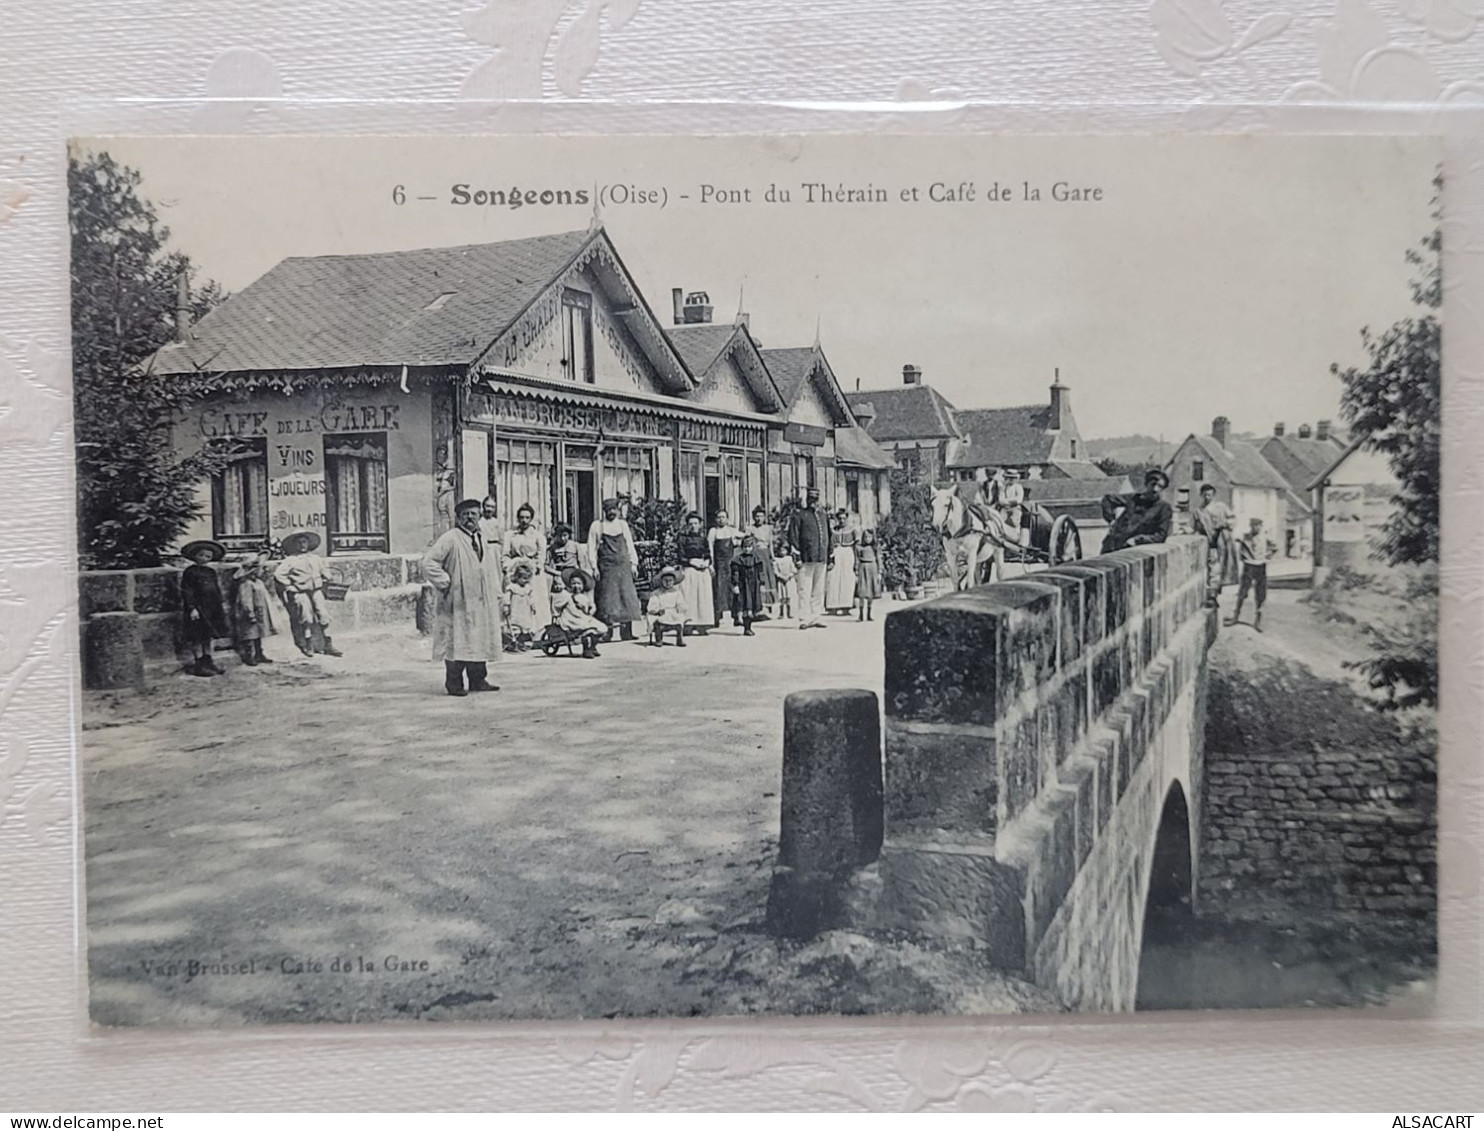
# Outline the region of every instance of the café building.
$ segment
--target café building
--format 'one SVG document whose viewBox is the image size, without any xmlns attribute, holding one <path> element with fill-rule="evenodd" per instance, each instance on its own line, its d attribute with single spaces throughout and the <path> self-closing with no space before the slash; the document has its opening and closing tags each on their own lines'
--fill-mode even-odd
<svg viewBox="0 0 1484 1131">
<path fill-rule="evenodd" d="M 705 295 L 672 295 L 674 326 L 664 326 L 637 287 L 604 229 L 592 229 L 497 243 L 373 254 L 289 258 L 192 325 L 182 315 L 176 340 L 153 355 L 146 368 L 161 379 L 188 382 L 197 396 L 172 433 L 179 453 L 210 449 L 222 469 L 200 488 L 202 515 L 180 541 L 209 536 L 240 553 L 300 530 L 316 531 L 330 556 L 419 555 L 452 520 L 457 499 L 494 494 L 505 519 L 529 502 L 543 527 L 566 521 L 582 536 L 606 496 L 677 498 L 708 515 L 723 505 L 736 517 L 810 484 L 833 485 L 834 427 L 855 427 L 821 354 L 776 366 L 751 338 L 744 318 L 729 326 L 712 325 Z"/>
</svg>

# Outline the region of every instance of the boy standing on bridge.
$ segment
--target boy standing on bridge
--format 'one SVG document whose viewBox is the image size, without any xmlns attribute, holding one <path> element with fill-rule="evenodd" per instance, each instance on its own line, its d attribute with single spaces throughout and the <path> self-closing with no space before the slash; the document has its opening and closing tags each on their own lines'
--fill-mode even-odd
<svg viewBox="0 0 1484 1131">
<path fill-rule="evenodd" d="M 1261 633 L 1261 617 L 1267 590 L 1267 562 L 1276 555 L 1276 546 L 1264 533 L 1262 519 L 1253 516 L 1248 531 L 1238 540 L 1237 548 L 1240 565 L 1240 580 L 1236 606 L 1231 618 L 1224 623 L 1229 627 L 1239 623 L 1243 601 L 1250 590 L 1254 592 L 1255 607 L 1253 627 Z"/>
</svg>

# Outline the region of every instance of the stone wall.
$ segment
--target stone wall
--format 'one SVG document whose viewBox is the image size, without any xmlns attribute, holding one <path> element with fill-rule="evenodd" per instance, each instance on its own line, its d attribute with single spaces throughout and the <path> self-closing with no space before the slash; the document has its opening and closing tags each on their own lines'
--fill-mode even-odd
<svg viewBox="0 0 1484 1131">
<path fill-rule="evenodd" d="M 861 886 L 859 915 L 878 928 L 973 940 L 1004 970 L 1034 979 L 1077 1008 L 1133 1008 L 1150 858 L 1166 798 L 1178 788 L 1186 799 L 1200 796 L 1206 656 L 1215 621 L 1204 600 L 1204 549 L 1199 539 L 1177 538 L 1164 545 L 1134 548 L 951 595 L 891 614 L 886 621 L 885 838 L 876 875 Z M 1192 858 L 1197 830 L 1186 829 Z"/>
</svg>

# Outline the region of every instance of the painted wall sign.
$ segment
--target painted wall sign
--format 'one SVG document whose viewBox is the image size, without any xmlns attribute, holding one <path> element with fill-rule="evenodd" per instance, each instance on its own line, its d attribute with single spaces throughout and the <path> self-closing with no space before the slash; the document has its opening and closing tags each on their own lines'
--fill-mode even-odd
<svg viewBox="0 0 1484 1131">
<path fill-rule="evenodd" d="M 1332 486 L 1324 488 L 1324 512 L 1323 537 L 1327 542 L 1354 542 L 1363 541 L 1365 537 L 1365 488 L 1361 486 Z"/>
<path fill-rule="evenodd" d="M 496 424 L 536 427 L 570 433 L 602 433 L 606 436 L 627 436 L 649 438 L 667 438 L 671 433 L 665 422 L 656 416 L 613 408 L 567 405 L 516 397 L 494 395 L 489 398 L 489 408 Z"/>
<path fill-rule="evenodd" d="M 800 423 L 787 423 L 784 428 L 784 438 L 786 442 L 802 444 L 817 447 L 824 445 L 828 436 L 828 429 L 818 426 Z"/>
</svg>

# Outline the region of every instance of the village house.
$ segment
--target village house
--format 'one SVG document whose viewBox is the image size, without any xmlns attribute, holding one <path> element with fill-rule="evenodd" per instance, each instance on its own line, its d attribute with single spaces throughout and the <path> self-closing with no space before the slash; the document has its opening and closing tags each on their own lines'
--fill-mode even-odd
<svg viewBox="0 0 1484 1131">
<path fill-rule="evenodd" d="M 666 328 L 641 294 L 605 231 L 594 229 L 488 244 L 374 254 L 287 259 L 215 309 L 152 357 L 147 368 L 160 378 L 192 382 L 201 394 L 174 434 L 181 452 L 209 446 L 226 461 L 224 470 L 202 489 L 203 515 L 181 538 L 213 537 L 238 553 L 302 529 L 321 533 L 324 551 L 350 565 L 364 558 L 417 556 L 451 522 L 457 498 L 494 495 L 504 517 L 529 502 L 543 527 L 565 521 L 581 532 L 608 496 L 674 498 L 708 514 L 723 505 L 740 517 L 756 505 L 776 506 L 803 474 L 834 482 L 837 431 L 857 428 L 821 350 L 772 351 L 785 379 L 776 379 L 745 326 L 712 326 L 705 295 L 672 296 L 675 327 Z"/>
<path fill-rule="evenodd" d="M 905 469 L 918 482 L 934 483 L 946 475 L 948 445 L 963 436 L 956 423 L 954 406 L 922 379 L 922 371 L 916 364 L 903 365 L 901 386 L 847 393 L 849 405 L 874 442 L 890 454 L 896 465 Z"/>
<path fill-rule="evenodd" d="M 1285 529 L 1285 497 L 1289 491 L 1288 484 L 1252 444 L 1232 438 L 1230 420 L 1225 416 L 1217 416 L 1210 435 L 1191 434 L 1182 442 L 1166 465 L 1172 496 L 1198 506 L 1201 486 L 1209 483 L 1216 488 L 1216 499 L 1230 507 L 1235 515 L 1239 534 L 1247 529 L 1251 518 L 1260 518 L 1275 543 L 1282 542 L 1279 533 Z"/>
<path fill-rule="evenodd" d="M 1357 437 L 1336 454 L 1331 463 L 1317 474 L 1308 485 L 1314 517 L 1314 563 L 1316 567 L 1360 567 L 1370 559 L 1376 539 L 1395 508 L 1395 498 L 1401 487 L 1387 456 L 1368 446 L 1363 437 Z"/>
<path fill-rule="evenodd" d="M 961 437 L 947 445 L 947 467 L 950 475 L 959 479 L 972 479 L 979 470 L 1014 469 L 1027 479 L 1078 479 L 1092 481 L 1106 478 L 1101 469 L 1089 461 L 1070 403 L 1070 391 L 1056 374 L 1047 403 L 995 408 L 955 410 L 954 417 Z"/>
<path fill-rule="evenodd" d="M 1287 483 L 1289 490 L 1285 495 L 1285 527 L 1280 550 L 1288 557 L 1307 557 L 1312 554 L 1314 534 L 1314 511 L 1311 504 L 1310 483 L 1335 461 L 1346 445 L 1329 420 L 1320 420 L 1312 430 L 1308 424 L 1301 424 L 1295 432 L 1289 432 L 1283 422 L 1276 423 L 1272 432 L 1258 447 L 1259 453 Z"/>
</svg>

